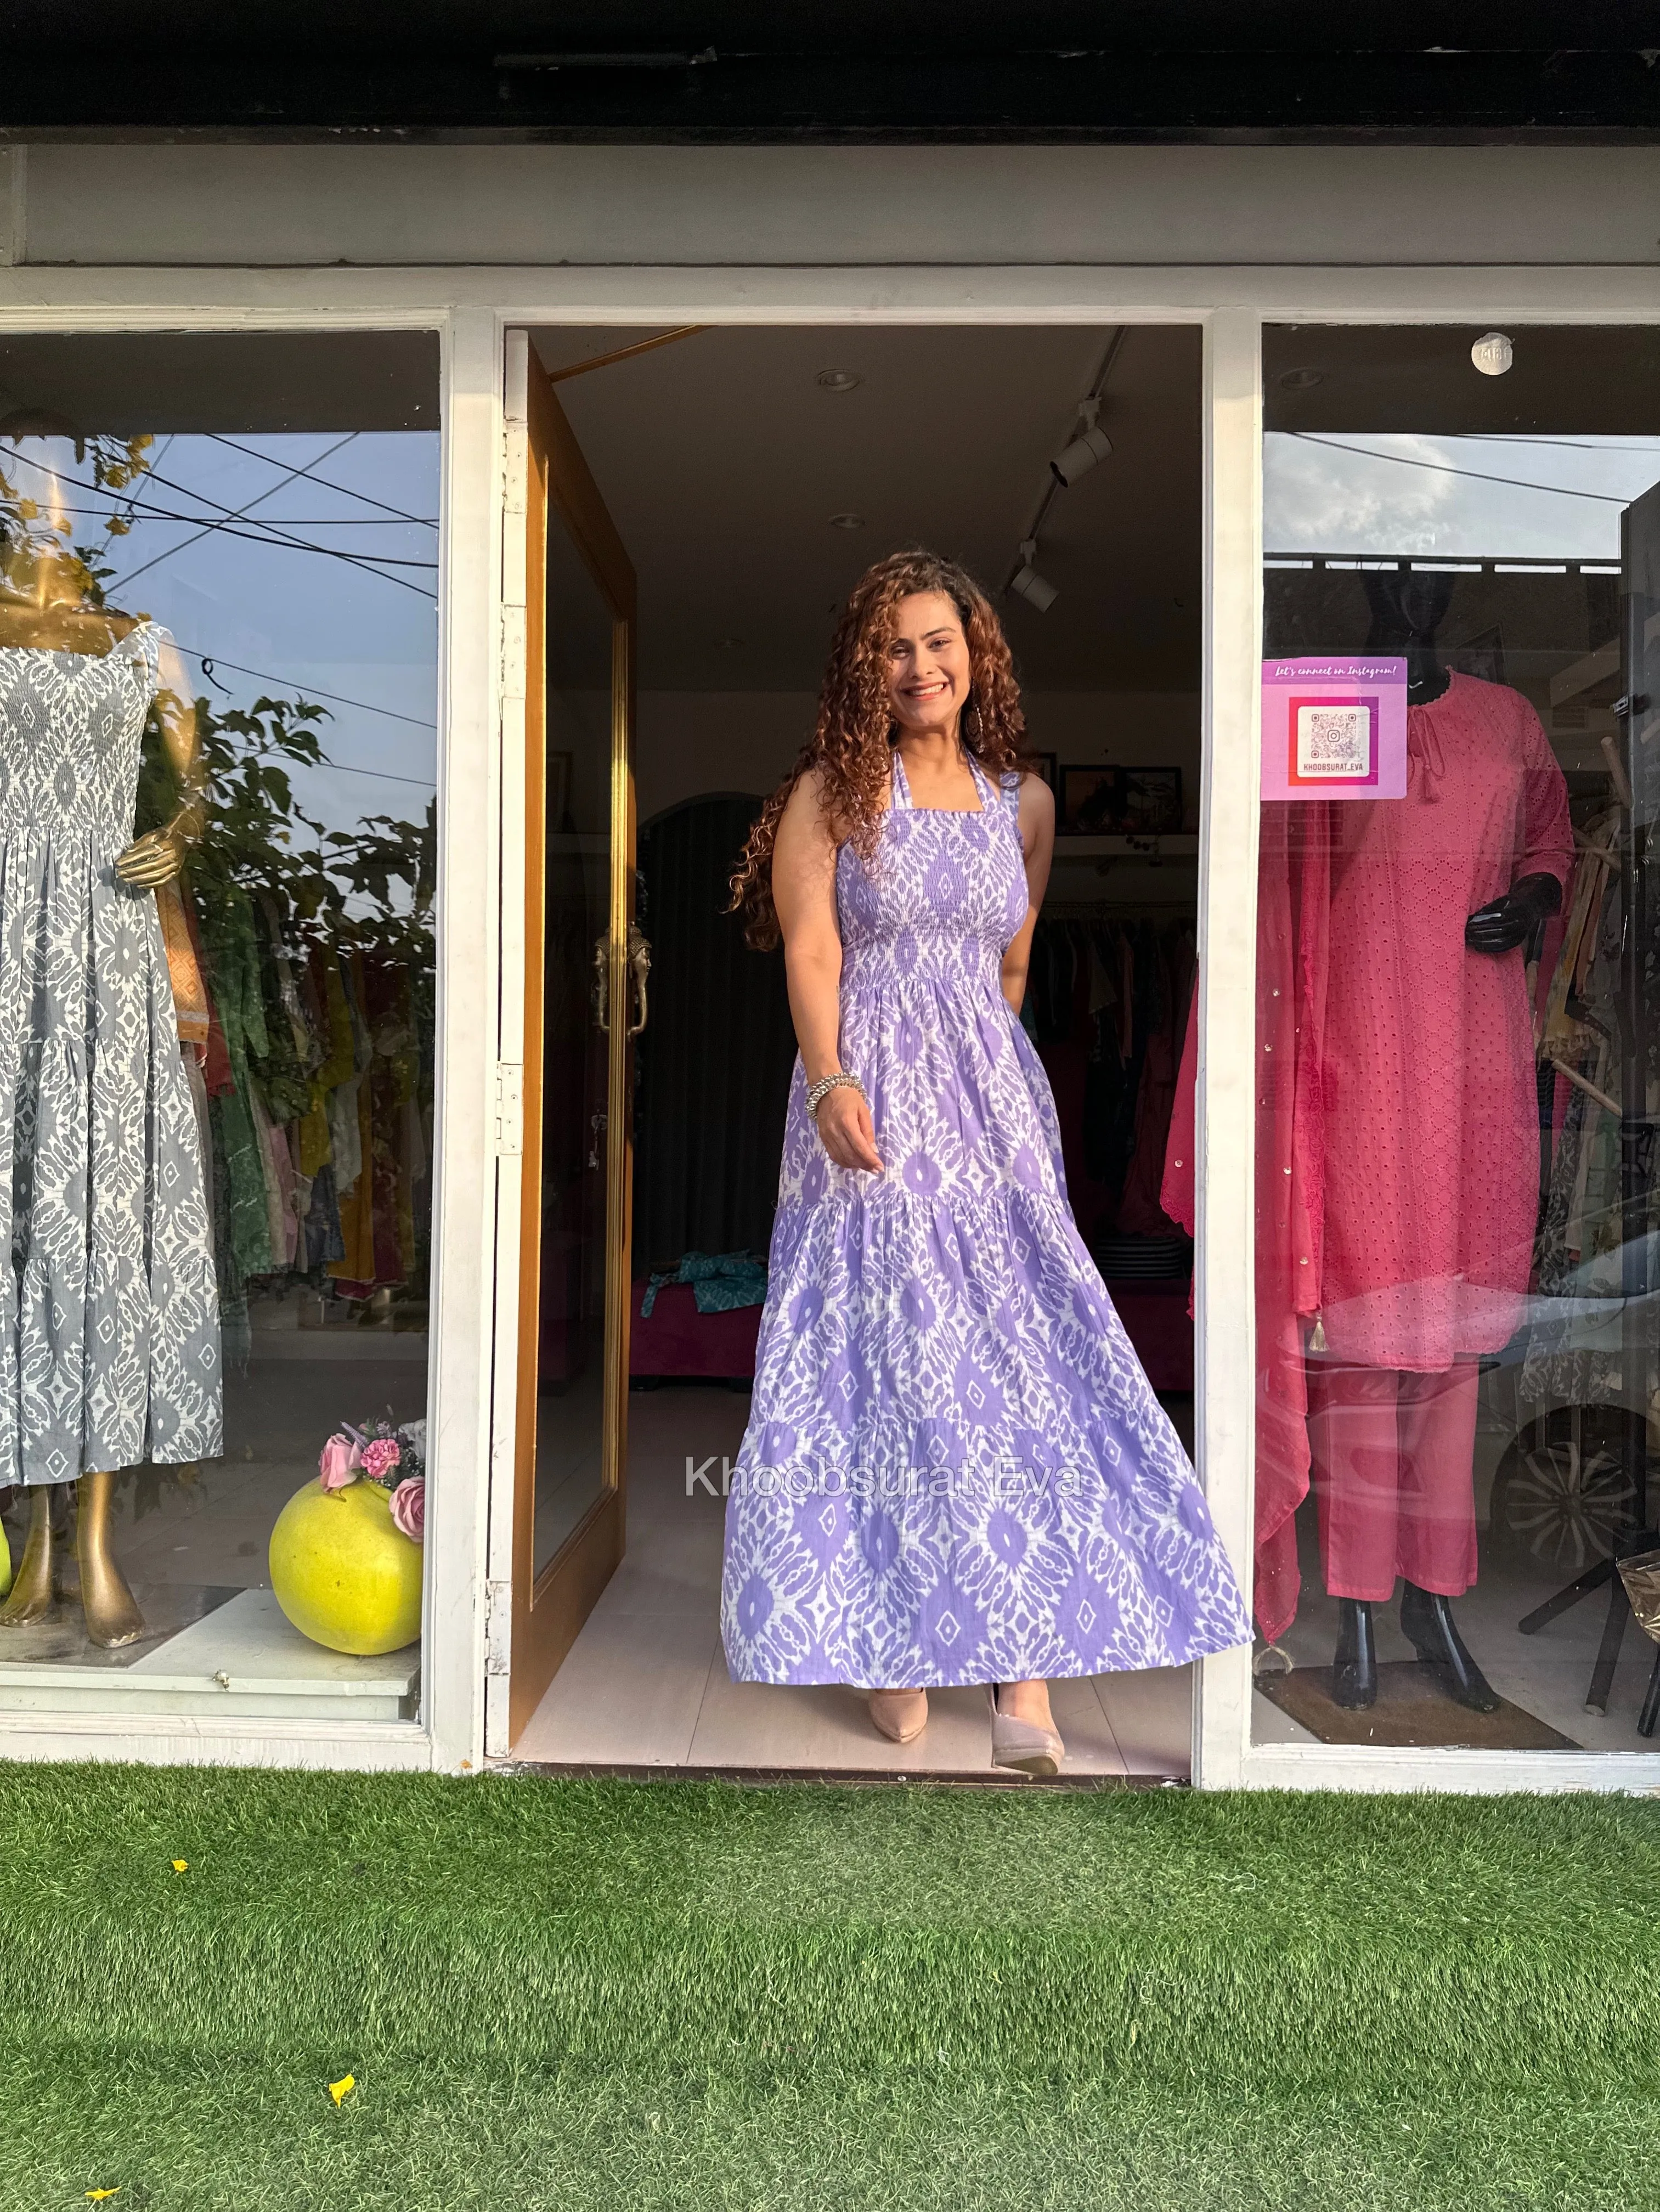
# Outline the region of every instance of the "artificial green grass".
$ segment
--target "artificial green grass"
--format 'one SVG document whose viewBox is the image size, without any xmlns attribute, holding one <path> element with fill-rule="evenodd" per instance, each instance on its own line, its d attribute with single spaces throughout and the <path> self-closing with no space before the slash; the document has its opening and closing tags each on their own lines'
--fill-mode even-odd
<svg viewBox="0 0 1660 2212">
<path fill-rule="evenodd" d="M 1660 2195 L 1660 2046 L 1651 1995 L 1660 1960 L 1660 1806 L 1627 1800 L 1199 1796 L 1183 1792 L 1000 1793 L 18 1767 L 0 1771 L 5 1983 L 0 2208 L 84 2205 L 88 2190 L 119 2187 L 113 2212 L 504 2207 L 817 2212 L 817 2208 L 1183 2207 L 1219 2212 L 1637 2208 Z M 350 2071 L 357 2084 L 337 2111 L 326 2086 Z"/>
</svg>

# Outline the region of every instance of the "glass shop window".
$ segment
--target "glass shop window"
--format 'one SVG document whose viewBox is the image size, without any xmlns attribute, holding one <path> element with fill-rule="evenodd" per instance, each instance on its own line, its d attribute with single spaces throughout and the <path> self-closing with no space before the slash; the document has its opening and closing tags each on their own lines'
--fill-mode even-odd
<svg viewBox="0 0 1660 2212">
<path fill-rule="evenodd" d="M 1660 1698 L 1660 1501 L 1653 1471 L 1660 1435 L 1660 888 L 1652 866 L 1660 788 L 1660 334 L 1639 329 L 1284 328 L 1264 332 L 1264 603 L 1256 1142 L 1257 1403 L 1254 1581 L 1256 1741 L 1540 1750 L 1651 1748 Z"/>
<path fill-rule="evenodd" d="M 416 1712 L 421 1615 L 433 1165 L 439 374 L 435 337 L 404 334 L 0 337 L 0 1126 L 11 1133 L 0 1194 L 9 1261 L 0 1283 L 0 1702 L 181 1714 L 398 1719 Z"/>
</svg>

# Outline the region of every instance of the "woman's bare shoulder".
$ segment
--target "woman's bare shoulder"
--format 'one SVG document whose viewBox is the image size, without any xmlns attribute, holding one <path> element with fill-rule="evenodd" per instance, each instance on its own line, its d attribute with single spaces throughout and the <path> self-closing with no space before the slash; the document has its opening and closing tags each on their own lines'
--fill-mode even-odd
<svg viewBox="0 0 1660 2212">
<path fill-rule="evenodd" d="M 1022 819 L 1035 823 L 1044 821 L 1053 822 L 1055 815 L 1055 799 L 1053 791 L 1046 778 L 1038 771 L 1027 769 L 1019 772 L 1018 799 Z"/>
<path fill-rule="evenodd" d="M 839 847 L 850 833 L 849 825 L 843 822 L 829 794 L 828 781 L 820 767 L 815 766 L 804 769 L 787 800 L 780 822 L 781 831 L 787 826 L 793 835 Z"/>
</svg>

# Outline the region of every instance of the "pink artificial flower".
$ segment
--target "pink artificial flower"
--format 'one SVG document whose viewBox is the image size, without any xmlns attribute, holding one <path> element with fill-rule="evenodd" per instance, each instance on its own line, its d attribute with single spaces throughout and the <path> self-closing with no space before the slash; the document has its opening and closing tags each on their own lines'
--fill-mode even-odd
<svg viewBox="0 0 1660 2212">
<path fill-rule="evenodd" d="M 417 1542 L 423 1541 L 424 1524 L 425 1485 L 423 1477 L 410 1477 L 400 1483 L 392 1492 L 390 1502 L 391 1516 L 396 1527 L 409 1538 Z"/>
<path fill-rule="evenodd" d="M 380 1481 L 401 1462 L 401 1448 L 395 1439 L 381 1437 L 371 1440 L 363 1447 L 361 1463 L 371 1480 Z"/>
<path fill-rule="evenodd" d="M 319 1467 L 321 1488 L 325 1492 L 339 1490 L 356 1481 L 362 1462 L 356 1444 L 337 1432 L 328 1439 L 319 1456 Z"/>
</svg>

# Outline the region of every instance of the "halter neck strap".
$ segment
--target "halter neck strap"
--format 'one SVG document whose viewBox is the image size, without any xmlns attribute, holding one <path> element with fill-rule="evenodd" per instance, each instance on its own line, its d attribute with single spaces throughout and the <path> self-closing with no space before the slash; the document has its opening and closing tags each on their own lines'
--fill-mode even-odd
<svg viewBox="0 0 1660 2212">
<path fill-rule="evenodd" d="M 892 805 L 898 811 L 916 811 L 899 749 L 896 744 L 891 752 Z M 965 756 L 974 781 L 982 811 L 990 814 L 996 805 L 996 795 L 977 760 L 970 754 Z M 968 811 L 964 810 L 944 810 L 952 811 Z"/>
</svg>

